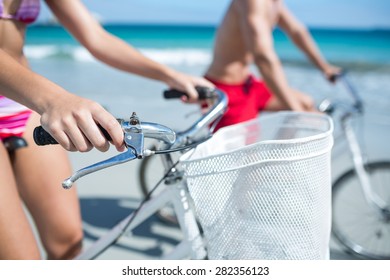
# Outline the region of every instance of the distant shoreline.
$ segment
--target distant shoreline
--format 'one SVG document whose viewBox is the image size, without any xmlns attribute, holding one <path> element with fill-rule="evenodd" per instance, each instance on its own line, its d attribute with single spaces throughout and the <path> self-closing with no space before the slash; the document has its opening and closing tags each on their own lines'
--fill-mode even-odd
<svg viewBox="0 0 390 280">
<path fill-rule="evenodd" d="M 217 27 L 217 25 L 205 24 L 196 24 L 182 23 L 184 24 L 176 23 L 141 23 L 131 22 L 127 23 L 121 22 L 107 22 L 101 24 L 105 27 L 124 27 L 147 28 L 168 28 L 191 29 L 202 29 L 215 30 Z M 359 32 L 381 32 L 390 33 L 390 27 L 337 27 L 313 26 L 309 26 L 310 31 L 320 31 Z M 57 27 L 62 28 L 58 23 L 51 21 L 47 22 L 38 22 L 32 25 L 32 27 Z"/>
</svg>

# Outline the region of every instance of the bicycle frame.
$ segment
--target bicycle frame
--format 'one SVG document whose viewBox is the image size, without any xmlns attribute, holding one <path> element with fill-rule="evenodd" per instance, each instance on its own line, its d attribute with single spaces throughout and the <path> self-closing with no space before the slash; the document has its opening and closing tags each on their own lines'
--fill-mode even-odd
<svg viewBox="0 0 390 280">
<path fill-rule="evenodd" d="M 361 184 L 362 189 L 367 203 L 376 209 L 381 213 L 388 211 L 385 201 L 372 191 L 372 186 L 369 178 L 368 173 L 364 167 L 365 162 L 364 161 L 361 149 L 359 144 L 354 130 L 349 119 L 349 116 L 344 118 L 341 121 L 343 129 L 348 145 L 352 158 L 354 168 Z"/>
<path fill-rule="evenodd" d="M 138 211 L 132 213 L 120 222 L 106 234 L 99 239 L 86 250 L 74 259 L 94 259 L 127 231 L 132 230 L 168 203 L 172 203 L 177 216 L 180 227 L 184 236 L 183 240 L 168 254 L 163 256 L 164 259 L 182 259 L 188 257 L 192 259 L 205 259 L 206 253 L 203 242 L 195 216 L 190 206 L 189 195 L 185 187 L 177 180 L 175 180 L 178 184 L 169 188 L 166 188 L 156 196 L 146 201 Z M 147 156 L 155 154 L 148 150 L 143 151 L 143 137 L 148 137 L 160 140 L 164 143 L 164 149 L 183 147 L 185 148 L 198 133 L 209 126 L 224 114 L 227 107 L 227 98 L 223 92 L 216 90 L 216 103 L 210 108 L 209 112 L 204 115 L 187 130 L 176 135 L 168 128 L 163 126 L 150 123 L 136 123 L 132 125 L 132 121 L 122 124 L 124 128 L 126 145 L 129 147 L 128 151 L 101 162 L 82 169 L 78 171 L 63 183 L 64 188 L 69 188 L 73 182 L 86 175 L 111 166 Z M 169 153 L 164 155 L 171 160 Z M 136 134 L 142 132 L 141 136 Z"/>
<path fill-rule="evenodd" d="M 340 121 L 343 133 L 347 141 L 349 150 L 352 158 L 353 166 L 360 182 L 364 196 L 368 204 L 375 209 L 381 214 L 385 213 L 389 214 L 390 210 L 386 207 L 386 202 L 374 192 L 371 184 L 367 170 L 364 167 L 365 163 L 363 155 L 353 127 L 350 121 L 355 117 L 364 114 L 364 104 L 357 91 L 352 84 L 345 73 L 343 73 L 337 78 L 341 79 L 350 95 L 353 100 L 353 104 L 346 104 L 339 102 L 334 104 L 327 102 L 323 103 L 322 109 L 320 104 L 320 110 L 332 114 L 335 109 L 341 108 L 341 114 Z"/>
</svg>

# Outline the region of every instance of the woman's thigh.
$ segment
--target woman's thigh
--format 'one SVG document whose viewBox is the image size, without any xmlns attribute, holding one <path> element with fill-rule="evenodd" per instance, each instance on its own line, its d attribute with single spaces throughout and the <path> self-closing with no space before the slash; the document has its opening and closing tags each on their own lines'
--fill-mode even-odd
<svg viewBox="0 0 390 280">
<path fill-rule="evenodd" d="M 73 242 L 68 239 L 74 239 L 79 241 L 82 237 L 82 231 L 79 202 L 75 188 L 68 190 L 63 189 L 61 185 L 62 181 L 71 175 L 71 168 L 67 153 L 60 145 L 39 147 L 33 142 L 32 131 L 39 123 L 39 116 L 33 113 L 27 125 L 24 137 L 28 143 L 28 147 L 21 149 L 16 153 L 14 161 L 14 167 L 17 178 L 17 182 L 20 193 L 34 219 L 41 237 L 42 242 L 47 249 L 59 242 Z"/>
<path fill-rule="evenodd" d="M 38 248 L 33 233 L 26 216 L 19 196 L 11 164 L 6 149 L 0 140 L 0 223 L 0 259 L 39 259 L 40 257 Z"/>
</svg>

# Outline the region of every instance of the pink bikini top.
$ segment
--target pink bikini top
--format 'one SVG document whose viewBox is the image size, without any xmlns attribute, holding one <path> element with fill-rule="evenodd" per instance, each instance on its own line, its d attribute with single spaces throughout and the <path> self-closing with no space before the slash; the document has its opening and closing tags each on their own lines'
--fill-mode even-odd
<svg viewBox="0 0 390 280">
<path fill-rule="evenodd" d="M 15 14 L 4 14 L 3 0 L 0 0 L 0 19 L 12 19 L 17 20 L 26 24 L 34 22 L 37 18 L 39 14 L 40 8 L 40 0 L 22 0 L 18 9 Z"/>
</svg>

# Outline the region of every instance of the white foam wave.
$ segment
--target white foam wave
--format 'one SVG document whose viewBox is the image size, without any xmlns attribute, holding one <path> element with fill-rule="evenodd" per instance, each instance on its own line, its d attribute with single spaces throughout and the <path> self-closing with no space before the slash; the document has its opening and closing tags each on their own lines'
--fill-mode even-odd
<svg viewBox="0 0 390 280">
<path fill-rule="evenodd" d="M 24 51 L 28 59 L 40 59 L 55 58 L 72 59 L 76 61 L 85 62 L 91 62 L 95 61 L 91 54 L 84 48 L 79 46 L 61 45 L 62 46 L 56 45 L 30 45 L 25 47 Z"/>
<path fill-rule="evenodd" d="M 154 60 L 164 64 L 179 66 L 187 66 L 206 65 L 210 63 L 211 59 L 211 51 L 206 49 L 191 49 L 187 48 L 177 49 L 158 49 L 144 48 L 138 50 L 146 56 Z M 41 59 L 54 58 L 71 59 L 80 62 L 93 62 L 97 60 L 83 47 L 79 46 L 72 46 L 66 45 L 62 46 L 54 45 L 30 45 L 25 48 L 25 55 L 30 59 Z"/>
<path fill-rule="evenodd" d="M 193 49 L 168 49 L 164 50 L 158 49 L 141 49 L 141 52 L 146 56 L 152 59 L 164 64 L 193 66 L 198 65 L 208 65 L 211 61 L 211 53 L 209 50 Z"/>
<path fill-rule="evenodd" d="M 58 49 L 56 46 L 48 45 L 43 45 L 45 46 L 34 47 L 36 46 L 29 47 L 29 46 L 24 49 L 24 51 L 27 57 L 30 58 L 37 59 L 41 59 L 52 56 L 58 53 Z"/>
</svg>

